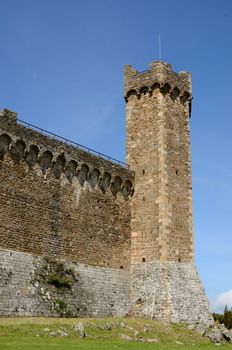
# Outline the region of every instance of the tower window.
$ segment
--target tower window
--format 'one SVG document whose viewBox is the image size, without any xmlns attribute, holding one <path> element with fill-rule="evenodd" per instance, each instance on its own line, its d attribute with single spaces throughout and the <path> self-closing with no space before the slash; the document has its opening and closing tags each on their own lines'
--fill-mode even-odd
<svg viewBox="0 0 232 350">
<path fill-rule="evenodd" d="M 142 258 L 142 262 L 145 262 L 145 258 Z"/>
</svg>

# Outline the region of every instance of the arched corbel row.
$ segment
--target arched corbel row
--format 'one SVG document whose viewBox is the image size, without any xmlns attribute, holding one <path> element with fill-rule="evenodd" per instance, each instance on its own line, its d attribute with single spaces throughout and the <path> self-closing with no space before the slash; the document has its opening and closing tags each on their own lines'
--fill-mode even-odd
<svg viewBox="0 0 232 350">
<path fill-rule="evenodd" d="M 41 169 L 43 174 L 47 174 L 46 173 L 49 168 L 51 168 L 52 160 L 53 156 L 51 152 L 49 151 L 44 151 L 41 156 L 40 158 L 39 156 L 39 165 Z"/>
<path fill-rule="evenodd" d="M 164 96 L 168 94 L 171 90 L 171 86 L 167 83 L 163 84 L 160 88 L 160 91 Z"/>
<path fill-rule="evenodd" d="M 125 98 L 126 102 L 128 102 L 128 99 L 132 96 L 136 96 L 137 97 L 138 96 L 138 92 L 134 89 L 133 89 L 129 91 L 128 92 Z"/>
<path fill-rule="evenodd" d="M 25 142 L 22 140 L 20 139 L 15 142 L 15 143 L 11 145 L 10 152 L 10 154 L 12 158 L 16 165 L 17 164 L 18 164 L 24 156 L 24 154 L 26 146 Z"/>
<path fill-rule="evenodd" d="M 122 194 L 125 199 L 126 199 L 131 195 L 132 197 L 133 193 L 133 190 L 131 181 L 128 180 L 127 179 L 122 187 Z"/>
<path fill-rule="evenodd" d="M 81 186 L 84 186 L 84 184 L 88 179 L 89 169 L 88 165 L 85 164 L 84 163 L 78 171 L 77 174 L 77 178 Z"/>
<path fill-rule="evenodd" d="M 111 191 L 114 196 L 116 196 L 118 192 L 122 191 L 121 190 L 122 180 L 119 176 L 116 176 L 111 183 Z"/>
<path fill-rule="evenodd" d="M 179 96 L 181 92 L 179 88 L 178 87 L 174 87 L 171 92 L 170 95 L 170 96 L 172 100 L 176 100 Z"/>
<path fill-rule="evenodd" d="M 150 94 L 151 96 L 153 92 L 159 90 L 164 96 L 169 95 L 170 97 L 173 101 L 179 98 L 180 102 L 184 105 L 187 101 L 189 103 L 191 100 L 191 94 L 187 91 L 181 91 L 178 87 L 174 86 L 173 89 L 169 83 L 160 84 L 159 82 L 155 82 L 150 86 L 142 86 L 139 90 L 133 89 L 129 90 L 126 95 L 125 98 L 126 102 L 128 102 L 131 96 L 136 96 L 138 100 L 143 95 Z"/>
<path fill-rule="evenodd" d="M 31 145 L 29 150 L 26 156 L 26 161 L 30 168 L 34 166 L 38 161 L 39 153 L 39 148 L 35 145 Z"/>
<path fill-rule="evenodd" d="M 66 164 L 65 172 L 64 170 L 65 175 L 70 182 L 72 181 L 72 180 L 76 175 L 78 165 L 76 161 L 74 160 L 72 160 Z"/>
<path fill-rule="evenodd" d="M 65 160 L 64 154 L 60 154 L 62 155 L 58 155 L 58 156 L 54 162 L 53 161 L 52 169 L 53 173 L 55 177 L 55 178 L 59 179 L 61 175 L 64 171 L 66 159 Z"/>
<path fill-rule="evenodd" d="M 9 149 L 11 142 L 11 138 L 6 134 L 2 134 L 0 137 L 0 160 L 3 160 L 4 159 L 4 155 L 9 151 Z"/>
<path fill-rule="evenodd" d="M 99 169 L 95 168 L 90 172 L 88 183 L 89 182 L 90 185 L 93 190 L 97 185 L 99 181 L 100 173 Z"/>
<path fill-rule="evenodd" d="M 151 86 L 151 90 L 153 91 L 156 90 L 160 90 L 161 86 L 160 83 L 156 82 Z"/>
<path fill-rule="evenodd" d="M 142 86 L 139 92 L 141 96 L 142 95 L 146 95 L 149 91 L 151 89 L 147 86 Z"/>
<path fill-rule="evenodd" d="M 102 192 L 105 194 L 107 190 L 110 186 L 111 180 L 111 175 L 107 172 L 106 171 L 100 180 L 99 185 L 99 186 Z"/>
<path fill-rule="evenodd" d="M 5 154 L 9 154 L 15 164 L 19 164 L 21 161 L 25 161 L 30 169 L 32 170 L 36 164 L 39 166 L 43 175 L 47 174 L 49 170 L 49 176 L 54 176 L 54 178 L 59 179 L 63 173 L 70 183 L 75 176 L 82 188 L 87 182 L 92 190 L 99 188 L 104 195 L 109 191 L 116 197 L 120 192 L 126 201 L 133 193 L 133 186 L 131 180 L 124 180 L 118 175 L 112 175 L 108 172 L 101 172 L 97 167 L 92 167 L 87 164 L 81 163 L 80 165 L 75 159 L 67 160 L 64 153 L 59 154 L 56 158 L 50 150 L 40 149 L 37 145 L 33 144 L 26 145 L 26 143 L 21 139 L 14 140 L 7 134 L 5 133 L 0 136 L 0 160 L 4 161 Z"/>
<path fill-rule="evenodd" d="M 180 100 L 182 104 L 185 104 L 186 102 L 191 100 L 191 96 L 189 92 L 185 91 L 184 92 L 180 97 Z"/>
</svg>

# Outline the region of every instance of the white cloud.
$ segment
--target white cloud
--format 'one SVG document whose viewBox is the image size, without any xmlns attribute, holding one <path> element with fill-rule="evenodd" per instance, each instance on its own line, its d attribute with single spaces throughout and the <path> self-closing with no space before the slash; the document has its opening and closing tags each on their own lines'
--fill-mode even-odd
<svg viewBox="0 0 232 350">
<path fill-rule="evenodd" d="M 213 300 L 212 299 L 210 303 L 211 311 L 214 312 L 223 312 L 226 304 L 229 307 L 227 308 L 232 308 L 232 289 L 225 292 L 223 292 L 219 294 Z"/>
</svg>

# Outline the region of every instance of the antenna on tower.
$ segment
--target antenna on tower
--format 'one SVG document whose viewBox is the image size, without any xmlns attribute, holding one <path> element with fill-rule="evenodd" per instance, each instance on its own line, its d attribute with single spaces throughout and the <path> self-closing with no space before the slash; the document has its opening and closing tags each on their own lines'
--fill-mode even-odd
<svg viewBox="0 0 232 350">
<path fill-rule="evenodd" d="M 159 61 L 162 61 L 162 57 L 161 46 L 161 36 L 159 32 L 158 36 L 159 48 Z"/>
</svg>

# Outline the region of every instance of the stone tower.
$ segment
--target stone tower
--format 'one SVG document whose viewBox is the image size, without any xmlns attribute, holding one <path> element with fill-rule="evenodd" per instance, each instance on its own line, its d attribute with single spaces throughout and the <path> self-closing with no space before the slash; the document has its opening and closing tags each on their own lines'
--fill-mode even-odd
<svg viewBox="0 0 232 350">
<path fill-rule="evenodd" d="M 208 302 L 206 298 L 194 265 L 192 210 L 192 191 L 189 120 L 191 109 L 191 74 L 186 72 L 174 73 L 171 65 L 161 62 L 152 62 L 148 71 L 139 73 L 129 65 L 125 66 L 125 85 L 127 140 L 127 162 L 135 173 L 135 191 L 131 205 L 132 214 L 131 231 L 131 261 L 132 265 L 131 306 L 131 315 L 154 318 L 175 322 L 187 322 L 202 321 L 207 324 L 211 320 L 208 309 Z"/>
</svg>

